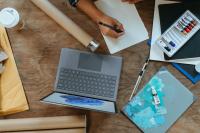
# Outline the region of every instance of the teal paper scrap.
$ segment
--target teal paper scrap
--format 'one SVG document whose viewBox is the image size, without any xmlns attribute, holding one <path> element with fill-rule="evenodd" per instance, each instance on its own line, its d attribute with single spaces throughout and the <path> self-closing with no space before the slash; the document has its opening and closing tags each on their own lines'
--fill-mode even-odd
<svg viewBox="0 0 200 133">
<path fill-rule="evenodd" d="M 136 96 L 124 107 L 123 112 L 128 116 L 131 121 L 135 123 L 141 128 L 147 129 L 148 128 L 153 128 L 164 124 L 165 122 L 165 114 L 167 114 L 167 110 L 165 106 L 164 107 L 164 102 L 163 98 L 165 95 L 162 89 L 163 89 L 164 85 L 163 80 L 156 76 L 154 76 L 144 88 L 139 92 L 137 96 Z M 154 87 L 160 100 L 160 104 L 157 106 L 155 105 L 151 90 L 151 87 Z"/>
</svg>

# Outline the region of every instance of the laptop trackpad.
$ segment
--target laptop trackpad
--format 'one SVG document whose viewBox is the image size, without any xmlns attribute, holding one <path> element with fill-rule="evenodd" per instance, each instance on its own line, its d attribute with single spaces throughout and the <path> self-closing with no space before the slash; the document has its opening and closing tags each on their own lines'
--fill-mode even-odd
<svg viewBox="0 0 200 133">
<path fill-rule="evenodd" d="M 92 55 L 88 54 L 80 53 L 79 60 L 78 68 L 83 69 L 91 70 L 96 71 L 101 71 L 103 61 L 103 57 L 99 55 Z"/>
</svg>

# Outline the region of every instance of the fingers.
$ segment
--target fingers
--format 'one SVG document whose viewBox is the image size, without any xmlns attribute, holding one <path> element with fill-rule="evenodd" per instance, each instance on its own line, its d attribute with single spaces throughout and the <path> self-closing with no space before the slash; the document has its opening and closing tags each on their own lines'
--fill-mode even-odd
<svg viewBox="0 0 200 133">
<path fill-rule="evenodd" d="M 117 38 L 123 35 L 125 33 L 118 33 L 112 30 L 108 30 L 105 34 L 104 32 L 104 35 L 109 36 L 113 38 Z"/>
<path fill-rule="evenodd" d="M 115 19 L 106 15 L 102 17 L 101 20 L 98 21 L 102 23 L 98 23 L 99 27 L 101 31 L 104 35 L 109 36 L 113 38 L 117 38 L 123 35 L 125 30 L 124 29 L 123 25 L 118 21 Z"/>
<path fill-rule="evenodd" d="M 117 38 L 125 34 L 123 33 L 125 32 L 121 32 L 119 33 L 111 29 L 107 28 L 105 30 L 105 26 L 102 30 L 101 28 L 101 31 L 104 35 L 109 36 L 113 38 Z M 123 29 L 123 28 L 122 27 L 122 29 Z"/>
<path fill-rule="evenodd" d="M 114 19 L 116 26 L 117 24 L 117 28 L 124 32 L 125 31 L 123 26 L 119 21 L 115 20 Z"/>
<path fill-rule="evenodd" d="M 117 29 L 119 29 L 123 32 L 116 32 L 115 30 L 109 29 L 107 31 L 105 34 L 105 35 L 115 38 L 117 38 L 123 35 L 124 35 L 125 32 L 123 31 L 125 31 L 123 25 L 118 21 L 114 19 L 113 22 L 112 26 L 113 25 L 116 25 Z"/>
</svg>

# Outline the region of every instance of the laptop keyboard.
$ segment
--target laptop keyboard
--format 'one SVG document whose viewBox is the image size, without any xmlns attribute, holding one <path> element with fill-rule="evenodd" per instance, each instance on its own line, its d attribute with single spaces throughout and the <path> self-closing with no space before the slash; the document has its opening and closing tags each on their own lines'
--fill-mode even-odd
<svg viewBox="0 0 200 133">
<path fill-rule="evenodd" d="M 85 94 L 93 96 L 98 96 L 106 98 L 114 98 L 115 93 L 115 89 L 117 78 L 116 76 L 113 76 L 102 74 L 92 72 L 88 72 L 84 71 L 71 69 L 61 68 L 60 70 L 58 82 L 57 87 L 57 89 L 64 90 L 67 92 L 71 92 L 74 94 Z"/>
</svg>

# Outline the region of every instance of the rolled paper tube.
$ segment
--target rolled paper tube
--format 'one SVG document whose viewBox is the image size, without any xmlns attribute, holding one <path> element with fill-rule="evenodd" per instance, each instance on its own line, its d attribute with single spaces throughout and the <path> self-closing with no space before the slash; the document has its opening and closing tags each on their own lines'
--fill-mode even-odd
<svg viewBox="0 0 200 133">
<path fill-rule="evenodd" d="M 58 117 L 46 117 L 34 118 L 16 119 L 8 119 L 0 120 L 0 131 L 11 131 L 28 131 L 41 130 L 58 129 L 66 129 L 71 128 L 69 129 L 76 128 L 86 128 L 86 120 L 85 116 L 62 116 Z"/>
<path fill-rule="evenodd" d="M 53 130 L 47 130 L 33 131 L 26 131 L 12 132 L 5 132 L 8 133 L 86 133 L 86 129 L 84 128 L 80 128 L 76 129 L 67 129 Z"/>
<path fill-rule="evenodd" d="M 94 51 L 99 47 L 99 45 L 98 43 L 94 41 L 93 37 L 92 37 L 81 28 L 69 18 L 63 13 L 59 10 L 52 4 L 47 0 L 30 0 L 43 11 L 49 16 L 56 22 L 66 30 L 79 41 L 86 47 L 90 48 L 93 52 Z"/>
</svg>

